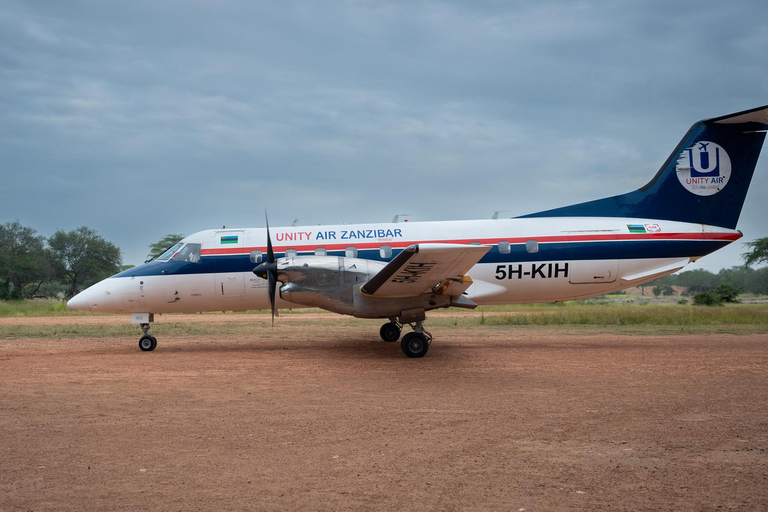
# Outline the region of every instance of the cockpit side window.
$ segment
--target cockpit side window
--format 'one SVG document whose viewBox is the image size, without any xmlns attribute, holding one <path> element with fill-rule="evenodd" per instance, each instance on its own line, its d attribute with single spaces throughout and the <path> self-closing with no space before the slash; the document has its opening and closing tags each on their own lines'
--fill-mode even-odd
<svg viewBox="0 0 768 512">
<path fill-rule="evenodd" d="M 154 260 L 158 261 L 167 261 L 182 247 L 183 243 L 178 243 L 168 249 Z"/>
<path fill-rule="evenodd" d="M 184 262 L 199 263 L 200 261 L 201 244 L 189 243 L 184 246 L 173 259 L 176 261 Z"/>
</svg>

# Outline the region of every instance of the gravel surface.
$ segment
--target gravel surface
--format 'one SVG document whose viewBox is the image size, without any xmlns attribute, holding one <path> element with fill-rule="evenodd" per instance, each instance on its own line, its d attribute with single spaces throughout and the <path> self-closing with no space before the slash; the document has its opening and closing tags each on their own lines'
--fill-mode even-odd
<svg viewBox="0 0 768 512">
<path fill-rule="evenodd" d="M 407 360 L 396 343 L 383 343 L 371 324 L 335 323 L 338 317 L 320 314 L 279 319 L 275 329 L 253 328 L 253 332 L 218 338 L 212 335 L 162 337 L 154 353 L 139 352 L 137 338 L 48 338 L 0 340 L 0 510 L 696 510 L 767 510 L 768 506 L 768 339 L 767 335 L 619 335 L 608 329 L 583 330 L 521 327 L 439 328 L 429 354 L 422 360 Z M 250 315 L 193 315 L 188 322 L 235 322 Z M 42 322 L 78 323 L 79 319 L 4 319 L 2 324 Z M 82 317 L 84 322 L 112 322 L 111 317 Z"/>
</svg>

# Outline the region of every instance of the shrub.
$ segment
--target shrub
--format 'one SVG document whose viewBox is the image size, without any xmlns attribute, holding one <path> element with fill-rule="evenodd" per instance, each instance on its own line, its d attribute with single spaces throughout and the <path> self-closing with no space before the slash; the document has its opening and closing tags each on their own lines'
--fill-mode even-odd
<svg viewBox="0 0 768 512">
<path fill-rule="evenodd" d="M 693 305 L 713 306 L 717 306 L 722 305 L 722 301 L 718 295 L 712 292 L 701 292 L 696 294 L 693 298 Z"/>
<path fill-rule="evenodd" d="M 725 283 L 722 283 L 714 289 L 713 293 L 717 295 L 722 302 L 738 302 L 737 298 L 739 294 L 743 291 L 741 288 L 736 288 L 729 284 Z"/>
</svg>

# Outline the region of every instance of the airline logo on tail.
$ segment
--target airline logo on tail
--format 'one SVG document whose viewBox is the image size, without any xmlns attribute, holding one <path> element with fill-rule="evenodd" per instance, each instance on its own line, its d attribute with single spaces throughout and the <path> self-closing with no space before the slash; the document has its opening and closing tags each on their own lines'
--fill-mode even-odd
<svg viewBox="0 0 768 512">
<path fill-rule="evenodd" d="M 709 196 L 717 193 L 725 187 L 731 175 L 731 161 L 726 151 L 719 145 L 713 142 L 705 141 L 700 141 L 692 146 L 682 151 L 678 158 L 676 169 L 678 178 L 683 187 L 692 193 L 699 196 Z"/>
</svg>

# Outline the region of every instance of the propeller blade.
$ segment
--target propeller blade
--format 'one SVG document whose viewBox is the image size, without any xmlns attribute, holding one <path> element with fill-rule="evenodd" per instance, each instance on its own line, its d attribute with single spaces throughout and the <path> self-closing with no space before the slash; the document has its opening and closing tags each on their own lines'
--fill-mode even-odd
<svg viewBox="0 0 768 512">
<path fill-rule="evenodd" d="M 265 208 L 266 229 L 267 237 L 267 263 L 274 263 L 275 261 L 274 253 L 269 230 L 268 218 L 267 213 Z"/>
<path fill-rule="evenodd" d="M 276 276 L 276 272 L 269 272 L 268 277 L 268 285 L 269 297 L 271 309 L 272 323 L 272 327 L 274 327 L 275 317 L 276 288 L 277 284 Z"/>
<path fill-rule="evenodd" d="M 272 326 L 274 327 L 276 308 L 276 293 L 278 278 L 277 266 L 272 244 L 269 228 L 267 211 L 265 207 L 266 230 L 267 238 L 267 259 L 266 264 L 259 265 L 254 271 L 255 274 L 259 269 L 261 277 L 266 277 L 268 281 L 268 288 L 272 320 Z"/>
</svg>

